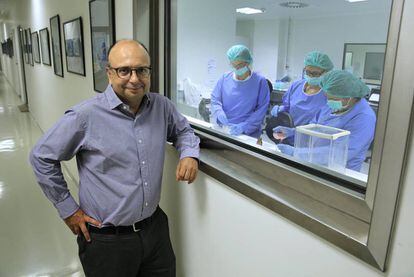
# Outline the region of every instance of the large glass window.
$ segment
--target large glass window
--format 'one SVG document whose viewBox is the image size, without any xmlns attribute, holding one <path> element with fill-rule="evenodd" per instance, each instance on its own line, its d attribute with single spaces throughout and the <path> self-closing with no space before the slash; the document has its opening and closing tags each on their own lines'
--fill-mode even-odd
<svg viewBox="0 0 414 277">
<path fill-rule="evenodd" d="M 232 142 L 263 153 L 275 159 L 292 162 L 312 171 L 316 170 L 365 188 L 368 179 L 374 135 L 382 82 L 391 0 L 353 2 L 343 0 L 306 2 L 228 1 L 176 0 L 176 68 L 172 68 L 176 76 L 171 92 L 179 110 L 186 115 L 194 126 Z"/>
</svg>

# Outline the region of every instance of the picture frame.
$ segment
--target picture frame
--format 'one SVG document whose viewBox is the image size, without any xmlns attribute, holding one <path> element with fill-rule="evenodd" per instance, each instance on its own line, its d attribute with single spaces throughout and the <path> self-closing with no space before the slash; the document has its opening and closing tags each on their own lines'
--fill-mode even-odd
<svg viewBox="0 0 414 277">
<path fill-rule="evenodd" d="M 113 0 L 91 0 L 89 3 L 90 27 L 91 38 L 92 56 L 93 86 L 95 91 L 100 92 L 104 92 L 108 84 L 106 69 L 108 62 L 108 51 L 110 47 L 115 41 L 115 8 Z"/>
<path fill-rule="evenodd" d="M 44 28 L 39 31 L 40 37 L 41 54 L 42 58 L 42 63 L 46 65 L 51 66 L 50 46 L 49 45 L 49 32 L 47 27 L 45 28 Z"/>
<path fill-rule="evenodd" d="M 38 31 L 31 33 L 31 38 L 33 45 L 33 54 L 34 62 L 39 64 L 41 63 L 40 56 L 39 42 Z"/>
<path fill-rule="evenodd" d="M 52 52 L 53 66 L 55 75 L 62 77 L 64 77 L 63 62 L 62 55 L 61 38 L 60 23 L 60 19 L 59 15 L 56 15 L 50 18 L 50 28 L 51 38 Z"/>
<path fill-rule="evenodd" d="M 27 46 L 28 60 L 28 61 L 30 65 L 34 66 L 34 63 L 32 49 L 31 31 L 30 27 L 29 29 L 28 27 L 26 30 L 26 35 L 27 43 L 26 48 Z"/>
<path fill-rule="evenodd" d="M 26 33 L 24 29 L 20 28 L 19 30 L 20 38 L 22 45 L 21 45 L 24 58 L 24 62 L 27 64 L 29 63 L 28 58 L 27 48 L 27 44 Z"/>
<path fill-rule="evenodd" d="M 83 33 L 82 19 L 83 18 L 79 17 L 63 23 L 63 28 L 65 45 L 65 49 L 66 63 L 67 71 L 79 75 L 86 76 L 85 67 Z"/>
</svg>

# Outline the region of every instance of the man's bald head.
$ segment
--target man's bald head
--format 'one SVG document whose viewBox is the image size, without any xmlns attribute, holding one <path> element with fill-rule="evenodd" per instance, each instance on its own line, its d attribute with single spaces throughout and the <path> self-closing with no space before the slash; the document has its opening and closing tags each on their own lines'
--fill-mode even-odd
<svg viewBox="0 0 414 277">
<path fill-rule="evenodd" d="M 149 59 L 149 52 L 145 45 L 142 43 L 138 41 L 130 39 L 123 39 L 116 42 L 109 48 L 108 53 L 108 58 L 109 66 L 111 66 L 112 65 L 111 60 L 112 53 L 113 52 L 117 53 L 115 52 L 119 51 L 119 48 L 122 48 L 126 46 L 131 47 L 132 45 L 132 47 L 136 46 L 137 48 L 141 50 L 145 50 L 145 51 Z"/>
</svg>

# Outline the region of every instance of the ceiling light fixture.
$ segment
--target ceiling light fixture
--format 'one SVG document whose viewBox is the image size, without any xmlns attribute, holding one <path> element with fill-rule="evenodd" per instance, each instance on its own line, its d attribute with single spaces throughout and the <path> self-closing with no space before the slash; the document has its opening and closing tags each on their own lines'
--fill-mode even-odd
<svg viewBox="0 0 414 277">
<path fill-rule="evenodd" d="M 240 8 L 236 9 L 237 14 L 238 13 L 247 14 L 255 14 L 264 13 L 265 11 L 265 9 L 258 9 L 247 7 L 243 7 L 245 8 Z"/>
<path fill-rule="evenodd" d="M 288 2 L 280 3 L 279 5 L 283 7 L 290 8 L 303 8 L 308 6 L 308 4 L 300 2 L 294 2 L 290 1 Z"/>
</svg>

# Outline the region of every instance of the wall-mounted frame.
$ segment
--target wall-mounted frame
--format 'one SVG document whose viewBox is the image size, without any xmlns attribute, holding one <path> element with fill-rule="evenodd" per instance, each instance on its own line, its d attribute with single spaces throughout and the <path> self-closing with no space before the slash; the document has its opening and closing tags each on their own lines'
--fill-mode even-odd
<svg viewBox="0 0 414 277">
<path fill-rule="evenodd" d="M 33 49 L 33 54 L 34 62 L 39 63 L 41 62 L 40 57 L 39 41 L 38 32 L 36 31 L 31 34 L 31 37 Z"/>
<path fill-rule="evenodd" d="M 9 56 L 11 59 L 14 56 L 13 43 L 12 39 L 8 38 L 7 39 L 7 40 L 1 43 L 2 49 L 2 53 L 5 55 Z"/>
<path fill-rule="evenodd" d="M 86 76 L 85 71 L 84 49 L 83 44 L 83 34 L 82 19 L 83 18 L 79 17 L 72 20 L 63 23 L 63 27 L 65 44 L 65 50 L 67 71 L 79 75 Z"/>
<path fill-rule="evenodd" d="M 108 82 L 106 72 L 106 67 L 108 63 L 108 51 L 110 46 L 114 43 L 115 39 L 114 0 L 93 0 L 89 2 L 90 24 L 91 37 L 92 55 L 92 64 L 93 74 L 94 90 L 98 92 L 102 92 L 106 89 Z"/>
<path fill-rule="evenodd" d="M 27 46 L 26 44 L 28 55 L 28 61 L 30 65 L 34 66 L 33 56 L 32 49 L 31 31 L 30 28 L 27 28 L 26 31 L 26 36 L 27 42 L 26 40 Z"/>
<path fill-rule="evenodd" d="M 42 60 L 43 64 L 51 66 L 50 50 L 49 41 L 49 33 L 48 28 L 44 28 L 39 31 L 40 37 L 41 52 L 42 56 Z"/>
<path fill-rule="evenodd" d="M 61 45 L 61 41 L 60 20 L 59 15 L 56 15 L 52 17 L 51 16 L 50 21 L 51 38 L 52 50 L 52 55 L 53 61 L 54 73 L 59 76 L 62 77 L 64 76 L 63 69 L 62 50 Z"/>
<path fill-rule="evenodd" d="M 26 32 L 23 28 L 20 32 L 21 32 L 22 42 L 22 47 L 24 56 L 24 60 L 27 65 L 29 63 L 27 47 L 27 39 Z"/>
</svg>

